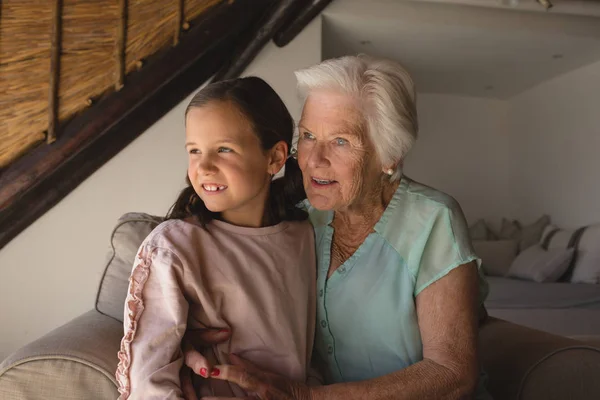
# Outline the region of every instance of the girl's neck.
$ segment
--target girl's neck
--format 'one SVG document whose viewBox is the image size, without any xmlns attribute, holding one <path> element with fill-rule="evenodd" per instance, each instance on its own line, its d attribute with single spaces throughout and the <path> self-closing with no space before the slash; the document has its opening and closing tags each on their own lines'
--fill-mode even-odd
<svg viewBox="0 0 600 400">
<path fill-rule="evenodd" d="M 243 227 L 248 227 L 257 228 L 265 226 L 263 219 L 264 210 L 261 210 L 261 212 L 257 212 L 251 213 L 242 211 L 232 210 L 228 210 L 220 213 L 219 219 L 230 224 Z"/>
</svg>

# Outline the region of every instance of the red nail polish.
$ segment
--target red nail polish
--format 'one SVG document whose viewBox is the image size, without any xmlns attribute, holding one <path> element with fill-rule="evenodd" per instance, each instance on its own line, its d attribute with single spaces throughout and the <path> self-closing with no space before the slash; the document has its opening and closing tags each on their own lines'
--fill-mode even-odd
<svg viewBox="0 0 600 400">
<path fill-rule="evenodd" d="M 221 329 L 217 332 L 222 333 L 229 333 L 229 330 L 227 329 Z"/>
<path fill-rule="evenodd" d="M 204 377 L 208 377 L 207 369 L 205 368 L 201 368 L 200 371 L 200 375 Z"/>
<path fill-rule="evenodd" d="M 215 376 L 215 377 L 220 375 L 220 370 L 218 368 L 214 368 L 211 372 L 211 376 Z"/>
</svg>

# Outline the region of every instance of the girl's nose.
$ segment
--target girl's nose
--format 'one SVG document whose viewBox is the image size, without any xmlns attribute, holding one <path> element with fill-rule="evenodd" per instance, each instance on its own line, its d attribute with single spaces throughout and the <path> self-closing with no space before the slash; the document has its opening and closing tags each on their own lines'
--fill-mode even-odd
<svg viewBox="0 0 600 400">
<path fill-rule="evenodd" d="M 210 175 L 216 172 L 217 168 L 212 157 L 209 155 L 205 155 L 204 157 L 203 155 L 198 165 L 198 170 L 199 174 L 204 175 Z"/>
</svg>

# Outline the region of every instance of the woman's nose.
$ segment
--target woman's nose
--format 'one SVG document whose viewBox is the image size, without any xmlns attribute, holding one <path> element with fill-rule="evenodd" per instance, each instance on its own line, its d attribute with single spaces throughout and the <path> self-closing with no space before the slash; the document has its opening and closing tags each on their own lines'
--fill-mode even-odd
<svg viewBox="0 0 600 400">
<path fill-rule="evenodd" d="M 308 163 L 309 167 L 314 168 L 329 166 L 329 163 L 327 155 L 327 150 L 323 144 L 317 144 L 309 150 Z"/>
</svg>

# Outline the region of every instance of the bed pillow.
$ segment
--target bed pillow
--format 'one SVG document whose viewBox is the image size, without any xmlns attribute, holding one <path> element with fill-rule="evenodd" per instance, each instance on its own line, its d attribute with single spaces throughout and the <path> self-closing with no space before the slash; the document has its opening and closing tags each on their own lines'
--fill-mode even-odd
<svg viewBox="0 0 600 400">
<path fill-rule="evenodd" d="M 555 282 L 567 271 L 575 253 L 575 248 L 558 248 L 546 250 L 538 243 L 522 251 L 514 260 L 507 275 L 510 277 L 534 281 L 539 283 L 548 282 Z"/>
</svg>

